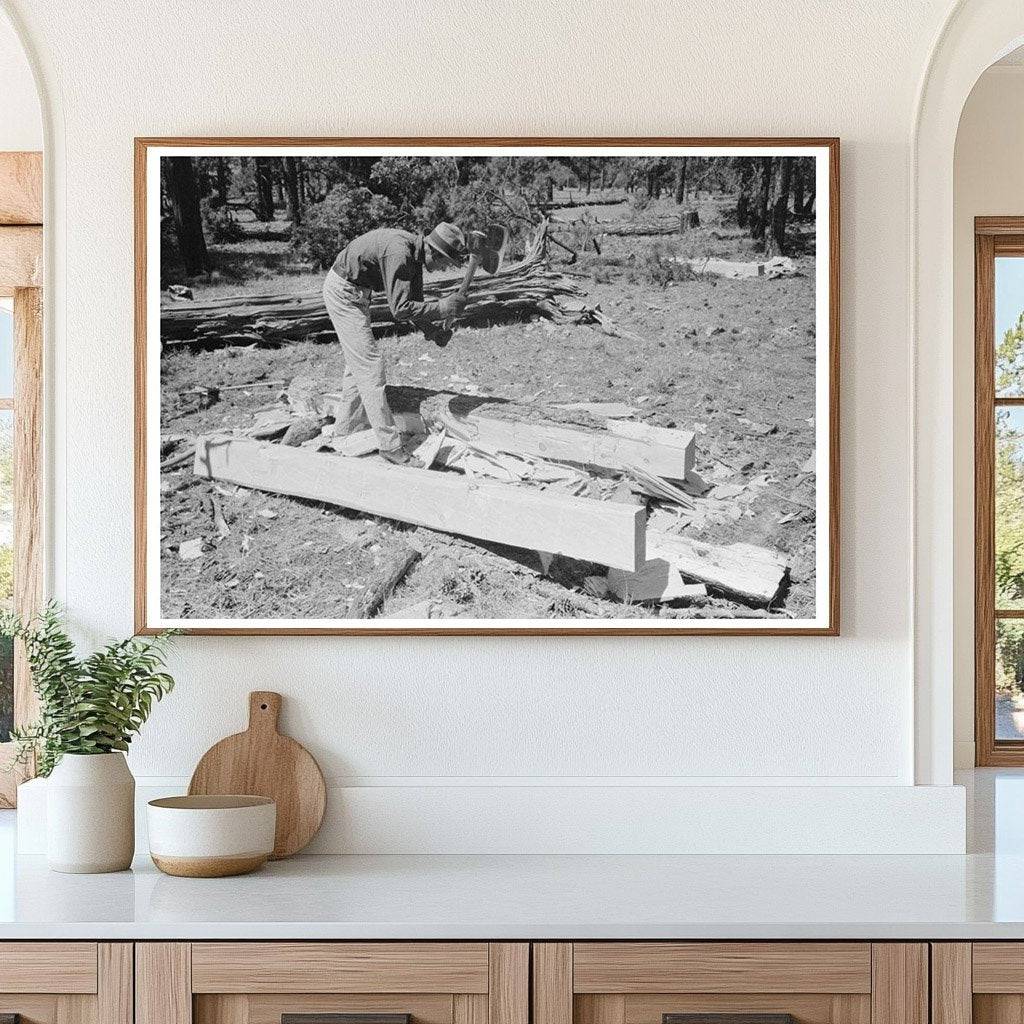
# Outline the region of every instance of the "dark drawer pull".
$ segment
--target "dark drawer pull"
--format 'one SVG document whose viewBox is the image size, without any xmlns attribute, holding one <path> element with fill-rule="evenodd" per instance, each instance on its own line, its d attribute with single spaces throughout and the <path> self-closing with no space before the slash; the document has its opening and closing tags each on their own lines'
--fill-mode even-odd
<svg viewBox="0 0 1024 1024">
<path fill-rule="evenodd" d="M 785 1013 L 664 1013 L 662 1019 L 662 1024 L 798 1024 L 792 1014 Z"/>
<path fill-rule="evenodd" d="M 407 1013 L 286 1013 L 281 1015 L 281 1024 L 411 1024 L 412 1015 Z M 0 1024 L 8 1023 L 0 1020 Z"/>
</svg>

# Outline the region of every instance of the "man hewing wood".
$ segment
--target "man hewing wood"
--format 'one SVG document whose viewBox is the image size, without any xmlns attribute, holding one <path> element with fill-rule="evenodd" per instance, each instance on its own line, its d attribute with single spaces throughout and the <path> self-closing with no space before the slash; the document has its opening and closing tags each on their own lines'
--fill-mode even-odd
<svg viewBox="0 0 1024 1024">
<path fill-rule="evenodd" d="M 381 457 L 395 464 L 408 464 L 412 458 L 401 449 L 402 439 L 386 397 L 382 342 L 371 332 L 370 301 L 373 291 L 384 292 L 395 322 L 410 322 L 423 329 L 425 336 L 442 344 L 446 342 L 444 324 L 459 314 L 466 305 L 466 288 L 436 301 L 423 300 L 423 272 L 458 266 L 470 258 L 464 233 L 455 225 L 441 222 L 426 236 L 392 228 L 374 229 L 356 238 L 340 253 L 324 279 L 323 298 L 344 353 L 345 368 L 337 411 L 336 432 L 343 436 L 370 427 L 376 432 Z"/>
</svg>

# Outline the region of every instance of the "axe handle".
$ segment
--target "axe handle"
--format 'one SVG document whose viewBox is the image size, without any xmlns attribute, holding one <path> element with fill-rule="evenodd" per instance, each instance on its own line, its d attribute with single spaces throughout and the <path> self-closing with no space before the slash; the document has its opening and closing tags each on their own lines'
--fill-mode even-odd
<svg viewBox="0 0 1024 1024">
<path fill-rule="evenodd" d="M 475 253 L 471 253 L 468 264 L 464 274 L 463 279 L 456 294 L 460 299 L 466 299 L 474 276 L 479 263 L 479 256 Z M 452 322 L 450 319 L 443 323 L 443 328 L 450 331 Z"/>
<path fill-rule="evenodd" d="M 470 287 L 477 268 L 479 264 L 479 255 L 473 252 L 469 257 L 469 261 L 460 286 L 457 295 L 463 299 L 467 298 Z"/>
</svg>

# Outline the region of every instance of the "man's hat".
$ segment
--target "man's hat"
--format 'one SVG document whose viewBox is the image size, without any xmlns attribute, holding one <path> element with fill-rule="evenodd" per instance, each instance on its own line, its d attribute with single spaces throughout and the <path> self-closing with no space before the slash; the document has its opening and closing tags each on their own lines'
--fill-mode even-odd
<svg viewBox="0 0 1024 1024">
<path fill-rule="evenodd" d="M 464 234 L 456 225 L 446 222 L 441 222 L 424 238 L 424 242 L 450 261 L 461 262 L 468 256 L 468 248 Z"/>
</svg>

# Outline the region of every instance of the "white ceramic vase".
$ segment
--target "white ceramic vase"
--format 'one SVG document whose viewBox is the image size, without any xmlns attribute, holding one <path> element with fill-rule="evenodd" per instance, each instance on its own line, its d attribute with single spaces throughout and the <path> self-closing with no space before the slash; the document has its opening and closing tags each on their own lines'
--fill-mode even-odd
<svg viewBox="0 0 1024 1024">
<path fill-rule="evenodd" d="M 51 870 L 69 873 L 100 873 L 124 870 L 130 867 L 134 853 L 134 819 L 135 781 L 121 752 L 90 755 L 65 754 L 47 780 L 47 861 Z"/>
</svg>

